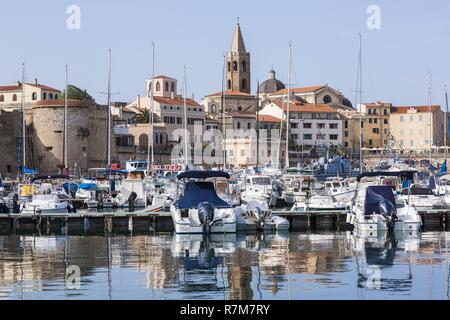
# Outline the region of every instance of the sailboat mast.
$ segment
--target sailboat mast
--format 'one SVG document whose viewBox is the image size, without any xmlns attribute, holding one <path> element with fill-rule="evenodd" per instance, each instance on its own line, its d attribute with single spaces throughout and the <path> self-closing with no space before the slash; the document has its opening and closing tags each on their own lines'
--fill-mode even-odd
<svg viewBox="0 0 450 320">
<path fill-rule="evenodd" d="M 184 130 L 185 134 L 184 141 L 184 154 L 185 166 L 187 169 L 188 163 L 188 143 L 187 136 L 188 138 L 187 123 L 187 109 L 186 90 L 186 81 L 187 83 L 186 74 L 186 66 L 184 66 L 183 75 L 183 92 L 184 100 L 183 98 L 184 104 Z"/>
<path fill-rule="evenodd" d="M 447 159 L 448 152 L 447 143 L 448 125 L 448 104 L 448 98 L 447 89 L 447 85 L 445 85 L 445 97 L 446 107 L 444 121 L 444 139 L 445 155 Z"/>
<path fill-rule="evenodd" d="M 428 88 L 428 102 L 430 118 L 430 141 L 429 139 L 430 144 L 429 159 L 431 165 L 432 159 L 432 150 L 433 130 L 432 125 L 433 121 L 433 117 L 431 105 L 432 96 L 431 98 L 432 86 L 432 75 L 430 71 L 428 73 L 429 77 Z"/>
<path fill-rule="evenodd" d="M 23 63 L 22 68 L 22 77 L 21 98 L 21 103 L 22 123 L 22 149 L 23 155 L 22 153 L 23 160 L 22 158 L 23 164 L 22 171 L 23 175 L 25 174 L 26 160 L 26 130 L 25 109 L 25 63 Z"/>
<path fill-rule="evenodd" d="M 68 111 L 67 109 L 68 105 L 67 103 L 68 97 L 67 99 L 68 91 L 68 66 L 66 63 L 65 68 L 65 87 L 64 108 L 64 137 L 63 146 L 64 154 L 63 158 L 64 168 L 67 169 L 68 165 L 68 157 L 67 138 L 67 115 Z"/>
<path fill-rule="evenodd" d="M 256 166 L 259 167 L 259 81 L 257 81 L 257 85 L 256 104 Z"/>
<path fill-rule="evenodd" d="M 359 34 L 359 51 L 358 72 L 359 70 L 358 79 L 359 89 L 357 93 L 359 93 L 359 105 L 360 111 L 359 109 L 360 121 L 360 147 L 359 145 L 360 153 L 360 174 L 364 173 L 363 172 L 363 129 L 362 108 L 362 36 L 363 35 Z"/>
<path fill-rule="evenodd" d="M 289 129 L 290 109 L 290 93 L 291 73 L 291 43 L 289 43 L 288 65 L 288 75 L 287 92 L 287 96 L 286 101 L 287 99 L 286 125 L 286 143 L 285 162 L 285 168 L 289 168 Z"/>
<path fill-rule="evenodd" d="M 154 138 L 153 140 L 154 132 L 153 134 L 154 128 L 154 121 L 153 117 L 154 109 L 154 89 L 155 67 L 155 55 L 154 42 L 151 43 L 152 47 L 152 79 L 150 87 L 150 100 L 149 124 L 149 133 L 147 158 L 147 162 L 148 170 L 152 170 L 151 169 L 154 163 L 154 150 L 153 146 Z"/>
<path fill-rule="evenodd" d="M 225 78 L 226 58 L 226 54 L 224 54 L 223 58 L 224 58 L 223 62 L 222 75 L 222 86 L 221 103 L 221 107 L 222 129 L 222 144 L 223 160 L 223 164 L 225 170 L 227 162 L 226 140 L 226 119 L 225 112 L 226 114 L 225 97 Z"/>
<path fill-rule="evenodd" d="M 108 81 L 107 103 L 108 116 L 107 137 L 108 141 L 107 142 L 107 165 L 109 169 L 111 166 L 111 108 L 110 110 L 111 106 L 110 107 L 111 101 L 111 62 L 112 58 L 111 49 L 109 49 L 109 60 Z"/>
</svg>

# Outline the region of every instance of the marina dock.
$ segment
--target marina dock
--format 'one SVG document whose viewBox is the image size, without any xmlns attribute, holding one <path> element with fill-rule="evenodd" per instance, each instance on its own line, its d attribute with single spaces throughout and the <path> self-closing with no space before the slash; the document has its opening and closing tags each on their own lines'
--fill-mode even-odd
<svg viewBox="0 0 450 320">
<path fill-rule="evenodd" d="M 146 212 L 140 211 L 132 212 L 122 211 L 112 212 L 80 211 L 76 213 L 64 214 L 0 214 L 0 234 L 19 233 L 26 232 L 51 234 L 52 233 L 98 235 L 112 233 L 125 234 L 157 232 L 173 232 L 174 228 L 170 212 Z M 328 230 L 333 229 L 346 230 L 350 227 L 346 223 L 346 210 L 320 211 L 283 211 L 272 211 L 272 215 L 277 215 L 288 219 L 292 230 Z M 436 209 L 425 211 L 419 211 L 424 228 L 441 228 L 447 226 L 450 213 L 450 209 Z"/>
</svg>

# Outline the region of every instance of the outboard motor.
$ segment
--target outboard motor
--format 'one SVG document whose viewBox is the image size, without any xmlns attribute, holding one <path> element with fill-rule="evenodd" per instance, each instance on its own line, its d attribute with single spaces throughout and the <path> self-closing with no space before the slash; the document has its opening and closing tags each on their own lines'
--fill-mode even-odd
<svg viewBox="0 0 450 320">
<path fill-rule="evenodd" d="M 131 192 L 131 193 L 128 199 L 129 211 L 130 212 L 134 212 L 134 207 L 135 201 L 137 198 L 137 193 L 135 192 Z"/>
<path fill-rule="evenodd" d="M 393 230 L 395 226 L 395 222 L 397 221 L 396 210 L 396 209 L 392 203 L 393 202 L 391 202 L 387 200 L 384 200 L 380 201 L 379 206 L 380 214 L 387 219 L 388 223 L 389 230 Z"/>
<path fill-rule="evenodd" d="M 198 206 L 198 217 L 200 222 L 203 226 L 203 232 L 209 234 L 210 230 L 211 222 L 213 222 L 214 218 L 214 208 L 212 204 L 208 202 L 200 202 Z"/>
</svg>

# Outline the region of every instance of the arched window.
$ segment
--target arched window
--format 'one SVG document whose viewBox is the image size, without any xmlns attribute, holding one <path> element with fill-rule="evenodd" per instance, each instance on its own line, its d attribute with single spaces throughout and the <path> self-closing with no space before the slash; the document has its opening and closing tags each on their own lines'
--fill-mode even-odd
<svg viewBox="0 0 450 320">
<path fill-rule="evenodd" d="M 228 80 L 228 90 L 231 90 L 231 80 Z"/>
<path fill-rule="evenodd" d="M 46 100 L 47 98 L 47 93 L 44 92 L 43 95 L 43 100 Z"/>
<path fill-rule="evenodd" d="M 58 94 L 55 94 L 55 99 L 58 99 Z"/>
<path fill-rule="evenodd" d="M 0 95 L 0 102 L 4 102 L 4 95 Z"/>
<path fill-rule="evenodd" d="M 243 79 L 242 82 L 242 89 L 245 90 L 247 89 L 247 83 L 246 79 Z"/>
<path fill-rule="evenodd" d="M 329 95 L 325 95 L 323 99 L 323 102 L 326 104 L 332 103 L 332 99 Z"/>
<path fill-rule="evenodd" d="M 233 63 L 233 69 L 234 71 L 238 71 L 238 64 L 235 60 Z"/>
<path fill-rule="evenodd" d="M 54 94 L 50 93 L 48 95 L 49 100 L 52 100 L 53 99 L 53 95 Z"/>
<path fill-rule="evenodd" d="M 171 92 L 174 92 L 175 91 L 174 82 L 172 82 L 171 85 Z"/>
<path fill-rule="evenodd" d="M 165 91 L 169 91 L 169 84 L 167 81 L 165 84 Z"/>
<path fill-rule="evenodd" d="M 238 106 L 237 110 L 238 108 L 238 111 L 242 111 L 242 106 Z"/>
<path fill-rule="evenodd" d="M 152 82 L 150 82 L 149 85 L 148 89 L 149 95 L 149 97 L 152 91 Z"/>
<path fill-rule="evenodd" d="M 34 92 L 32 94 L 32 99 L 33 101 L 37 100 L 37 94 L 38 93 Z"/>
<path fill-rule="evenodd" d="M 243 71 L 245 72 L 246 70 L 246 63 L 244 60 L 242 63 L 242 68 L 241 66 L 242 70 Z"/>
<path fill-rule="evenodd" d="M 160 88 L 160 84 L 158 81 L 156 84 L 156 91 L 160 91 L 161 89 Z"/>
<path fill-rule="evenodd" d="M 17 96 L 15 93 L 13 96 L 13 101 L 17 101 Z"/>
<path fill-rule="evenodd" d="M 148 135 L 146 134 L 141 134 L 139 137 L 139 146 L 142 147 L 148 147 Z"/>
<path fill-rule="evenodd" d="M 231 71 L 231 64 L 232 63 L 228 62 L 228 71 Z"/>
<path fill-rule="evenodd" d="M 217 105 L 213 104 L 211 106 L 211 111 L 212 113 L 216 113 L 216 106 Z"/>
<path fill-rule="evenodd" d="M 163 133 L 160 133 L 160 144 L 163 144 L 164 142 L 164 137 Z"/>
</svg>

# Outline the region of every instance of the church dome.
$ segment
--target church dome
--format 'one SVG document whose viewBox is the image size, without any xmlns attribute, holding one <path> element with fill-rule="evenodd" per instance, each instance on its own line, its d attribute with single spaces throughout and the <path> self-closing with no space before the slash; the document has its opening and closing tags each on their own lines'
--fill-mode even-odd
<svg viewBox="0 0 450 320">
<path fill-rule="evenodd" d="M 259 92 L 262 93 L 272 93 L 286 88 L 284 84 L 280 81 L 276 79 L 276 74 L 274 70 L 272 69 L 269 73 L 269 79 L 266 80 L 259 85 Z"/>
</svg>

